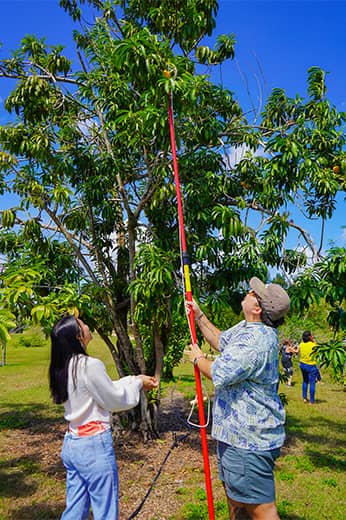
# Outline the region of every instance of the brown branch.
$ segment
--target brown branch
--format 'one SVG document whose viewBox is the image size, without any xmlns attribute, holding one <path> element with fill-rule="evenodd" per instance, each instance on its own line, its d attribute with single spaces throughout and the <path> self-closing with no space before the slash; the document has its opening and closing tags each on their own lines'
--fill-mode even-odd
<svg viewBox="0 0 346 520">
<path fill-rule="evenodd" d="M 85 255 L 82 254 L 79 248 L 75 243 L 75 237 L 65 228 L 60 220 L 55 213 L 51 210 L 46 202 L 44 202 L 44 208 L 47 213 L 51 219 L 56 225 L 58 229 L 63 235 L 66 239 L 69 244 L 74 251 L 78 259 L 81 263 L 90 277 L 96 285 L 100 285 L 94 273 L 94 269 L 86 260 Z"/>
<path fill-rule="evenodd" d="M 82 85 L 82 83 L 66 76 L 55 76 L 50 73 L 49 74 L 46 70 L 46 74 L 40 74 L 34 75 L 38 78 L 47 80 L 54 81 L 54 83 L 59 82 L 67 83 L 75 85 Z M 3 68 L 5 67 L 0 66 L 0 77 L 4 77 L 10 79 L 23 79 L 29 76 L 26 74 L 21 74 L 9 73 Z M 32 64 L 34 65 L 40 67 L 36 64 Z M 45 70 L 42 67 L 41 70 Z"/>
</svg>

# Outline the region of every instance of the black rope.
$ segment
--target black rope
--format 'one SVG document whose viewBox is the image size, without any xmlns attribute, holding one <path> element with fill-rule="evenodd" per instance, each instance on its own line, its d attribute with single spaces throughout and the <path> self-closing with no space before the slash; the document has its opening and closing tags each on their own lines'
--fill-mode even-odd
<svg viewBox="0 0 346 520">
<path fill-rule="evenodd" d="M 178 447 L 178 442 L 181 442 L 191 434 L 191 431 L 190 431 L 178 437 L 175 432 L 172 433 L 173 437 L 173 441 L 161 465 L 146 493 L 140 504 L 128 518 L 127 520 L 131 520 L 137 516 L 141 510 L 149 496 L 153 488 L 161 473 L 163 468 L 174 448 Z"/>
</svg>

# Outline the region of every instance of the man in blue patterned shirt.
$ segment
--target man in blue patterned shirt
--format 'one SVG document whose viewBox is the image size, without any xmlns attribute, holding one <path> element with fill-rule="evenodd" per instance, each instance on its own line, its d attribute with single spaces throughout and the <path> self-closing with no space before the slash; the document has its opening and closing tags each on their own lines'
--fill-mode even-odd
<svg viewBox="0 0 346 520">
<path fill-rule="evenodd" d="M 278 326 L 283 323 L 284 317 L 289 309 L 290 301 L 286 292 L 280 285 L 274 284 L 265 285 L 256 276 L 249 281 L 251 290 L 241 302 L 245 320 L 223 333 L 208 320 L 195 301 L 186 303 L 193 314 L 205 339 L 220 355 L 213 361 L 207 360 L 198 345 L 190 345 L 190 359 L 206 377 L 212 379 L 215 387 L 212 434 L 217 441 L 219 474 L 226 492 L 231 520 L 250 518 L 254 520 L 279 520 L 275 503 L 274 464 L 285 438 L 285 412 L 277 393 L 279 373 L 278 364 Z"/>
</svg>

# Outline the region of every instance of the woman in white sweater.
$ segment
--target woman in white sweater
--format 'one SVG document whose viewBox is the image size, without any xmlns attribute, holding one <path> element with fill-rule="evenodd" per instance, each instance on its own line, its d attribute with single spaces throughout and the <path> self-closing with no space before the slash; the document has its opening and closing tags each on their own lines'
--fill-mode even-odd
<svg viewBox="0 0 346 520">
<path fill-rule="evenodd" d="M 49 372 L 51 393 L 55 403 L 64 405 L 65 412 L 64 416 L 68 423 L 68 430 L 65 435 L 61 456 L 67 472 L 66 481 L 66 508 L 62 515 L 61 520 L 87 520 L 91 506 L 94 520 L 118 520 L 118 476 L 110 424 L 110 412 L 120 412 L 134 407 L 139 403 L 141 389 L 149 390 L 159 386 L 156 379 L 147 375 L 128 376 L 113 382 L 106 372 L 104 364 L 99 360 L 88 356 L 85 349 L 92 338 L 88 325 L 73 316 L 68 316 L 58 321 L 51 332 L 51 360 Z"/>
</svg>

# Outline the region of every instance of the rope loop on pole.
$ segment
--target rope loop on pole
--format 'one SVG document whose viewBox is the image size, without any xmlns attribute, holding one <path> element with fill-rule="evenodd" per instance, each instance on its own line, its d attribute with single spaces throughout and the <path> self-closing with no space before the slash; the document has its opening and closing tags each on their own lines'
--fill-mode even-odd
<svg viewBox="0 0 346 520">
<path fill-rule="evenodd" d="M 202 381 L 203 392 L 204 390 L 205 397 L 203 397 L 203 402 L 207 401 L 208 404 L 207 409 L 207 418 L 205 422 L 206 423 L 202 425 L 200 424 L 194 423 L 191 419 L 193 413 L 196 405 L 198 406 L 198 399 L 196 394 L 195 398 L 191 401 L 190 400 L 191 408 L 191 409 L 187 419 L 187 423 L 191 426 L 197 428 L 206 428 L 209 426 L 210 420 L 210 416 L 211 402 L 210 397 L 205 386 L 203 382 Z"/>
</svg>

